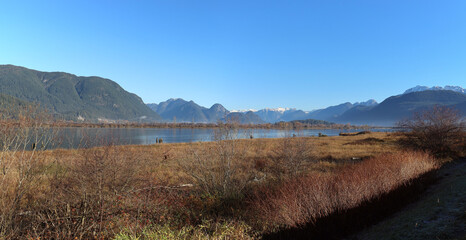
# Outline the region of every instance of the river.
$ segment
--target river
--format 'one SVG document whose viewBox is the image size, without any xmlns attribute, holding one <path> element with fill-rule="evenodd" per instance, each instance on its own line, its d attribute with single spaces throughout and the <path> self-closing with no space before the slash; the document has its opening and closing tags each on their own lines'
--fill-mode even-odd
<svg viewBox="0 0 466 240">
<path fill-rule="evenodd" d="M 208 128 L 92 128 L 70 127 L 68 128 L 62 128 L 58 129 L 57 134 L 58 144 L 52 148 L 76 148 L 100 146 L 109 144 L 120 145 L 146 145 L 155 144 L 158 139 L 162 139 L 164 143 L 177 143 L 188 142 L 213 141 L 216 129 Z M 342 132 L 353 132 L 364 131 L 361 129 L 353 129 L 349 130 L 335 129 L 307 129 L 296 131 L 292 130 L 272 129 L 240 129 L 235 133 L 235 137 L 240 138 L 268 138 L 279 138 L 289 136 L 318 136 L 320 133 L 329 136 L 335 136 Z M 369 131 L 376 131 L 380 132 L 393 131 L 390 129 L 372 129 Z"/>
</svg>

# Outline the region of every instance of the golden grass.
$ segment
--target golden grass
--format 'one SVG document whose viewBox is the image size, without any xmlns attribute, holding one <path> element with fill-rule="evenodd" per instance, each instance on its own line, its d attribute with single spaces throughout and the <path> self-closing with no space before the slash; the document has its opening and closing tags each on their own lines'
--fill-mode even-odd
<svg viewBox="0 0 466 240">
<path fill-rule="evenodd" d="M 305 140 L 316 160 L 310 167 L 316 170 L 321 170 L 332 169 L 342 164 L 385 153 L 393 152 L 400 149 L 396 143 L 398 137 L 393 134 L 386 133 L 373 132 L 369 134 L 350 136 L 314 137 L 296 138 L 296 140 Z M 147 172 L 160 181 L 170 185 L 174 185 L 188 183 L 189 179 L 180 169 L 180 164 L 184 161 L 188 161 L 187 153 L 191 150 L 196 149 L 202 151 L 212 146 L 215 142 L 204 142 L 200 143 L 169 143 L 149 145 L 139 145 L 115 146 L 123 156 L 137 157 L 143 164 Z M 246 159 L 252 161 L 259 159 L 265 159 L 269 158 L 271 153 L 280 143 L 283 139 L 278 138 L 274 139 L 244 139 L 238 140 L 241 147 L 247 148 Z M 80 149 L 59 149 L 47 151 L 45 155 L 48 162 L 56 160 L 65 165 L 72 164 L 81 155 L 84 150 Z M 368 138 L 376 138 L 384 141 L 377 144 L 352 144 L 356 141 L 365 139 Z"/>
<path fill-rule="evenodd" d="M 21 202 L 15 204 L 14 218 L 10 221 L 16 229 L 12 236 L 23 236 L 61 238 L 91 238 L 103 236 L 107 238 L 132 225 L 136 232 L 156 223 L 165 224 L 166 219 L 176 220 L 178 226 L 197 224 L 209 217 L 241 216 L 251 214 L 244 210 L 246 203 L 241 195 L 247 190 L 250 195 L 254 189 L 277 179 L 281 181 L 298 175 L 290 175 L 282 179 L 273 175 L 274 159 L 286 157 L 294 152 L 282 155 L 284 141 L 289 141 L 292 147 L 299 145 L 310 150 L 310 155 L 304 154 L 299 157 L 305 156 L 303 167 L 299 171 L 299 176 L 331 176 L 367 158 L 398 151 L 396 135 L 385 133 L 372 133 L 363 135 L 347 136 L 293 138 L 285 139 L 246 139 L 225 141 L 223 145 L 216 142 L 160 144 L 145 146 L 140 145 L 99 147 L 88 149 L 60 149 L 37 152 L 34 160 L 38 165 L 30 188 L 26 189 Z M 204 177 L 218 176 L 216 171 L 233 171 L 234 176 L 223 178 L 220 183 L 227 179 L 233 184 L 239 184 L 239 188 L 233 188 L 238 194 L 231 195 L 238 198 L 234 204 L 228 203 L 214 195 L 205 195 L 189 170 L 208 173 Z M 235 143 L 235 151 L 239 151 L 241 155 L 234 155 L 233 168 L 225 170 L 220 162 L 209 159 L 209 155 L 219 157 L 218 150 L 228 153 L 231 149 L 222 150 L 218 147 L 227 147 Z M 203 155 L 206 161 L 214 161 L 206 168 L 197 168 L 193 153 Z M 18 172 L 14 168 L 9 174 L 9 180 L 2 183 L 3 187 L 12 188 L 10 193 L 4 194 L 14 196 L 14 174 Z M 29 230 L 35 228 L 44 230 L 42 232 L 23 233 L 25 227 Z M 367 138 L 381 139 L 375 143 L 365 144 Z M 407 168 L 402 174 L 412 175 Z M 261 181 L 248 181 L 252 176 Z M 30 215 L 17 215 L 25 212 L 34 213 Z M 184 184 L 194 184 L 187 187 L 179 187 Z M 243 188 L 242 183 L 248 183 L 247 187 Z M 286 160 L 280 164 L 288 165 Z M 75 222 L 79 218 L 81 222 Z M 243 179 L 247 180 L 240 184 Z"/>
<path fill-rule="evenodd" d="M 399 149 L 396 143 L 398 137 L 393 134 L 373 132 L 369 134 L 352 136 L 314 137 L 296 138 L 296 140 L 304 140 L 309 147 L 312 154 L 316 159 L 310 168 L 316 170 L 324 170 L 332 169 L 345 163 L 350 163 L 357 160 L 385 153 L 393 152 Z M 184 161 L 188 161 L 187 154 L 190 150 L 196 149 L 202 152 L 202 150 L 213 146 L 214 142 L 204 142 L 200 143 L 169 143 L 150 145 L 138 145 L 116 146 L 122 158 L 130 156 L 139 159 L 143 166 L 146 173 L 152 175 L 153 178 L 168 185 L 176 185 L 188 183 L 189 179 L 180 169 L 180 164 Z M 240 147 L 247 149 L 246 156 L 246 160 L 252 161 L 269 158 L 271 153 L 280 143 L 282 139 L 277 138 L 275 139 L 243 139 L 239 140 Z M 54 164 L 58 164 L 66 166 L 73 165 L 82 155 L 85 149 L 57 149 L 40 152 L 36 158 L 40 158 L 40 162 L 45 165 L 50 167 Z M 384 141 L 377 144 L 352 144 L 356 141 L 365 139 L 368 138 L 376 138 Z"/>
</svg>

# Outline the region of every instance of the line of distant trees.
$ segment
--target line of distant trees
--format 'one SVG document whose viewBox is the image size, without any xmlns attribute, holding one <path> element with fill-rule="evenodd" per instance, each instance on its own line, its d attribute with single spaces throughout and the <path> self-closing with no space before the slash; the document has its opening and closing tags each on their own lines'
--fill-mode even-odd
<svg viewBox="0 0 466 240">
<path fill-rule="evenodd" d="M 65 127 L 77 127 L 100 128 L 217 128 L 226 125 L 234 125 L 239 128 L 258 129 L 368 129 L 375 128 L 367 125 L 334 124 L 336 123 L 309 123 L 297 121 L 257 124 L 242 124 L 233 122 L 225 123 L 221 122 L 217 123 L 137 123 L 133 122 L 111 123 L 88 123 L 84 122 L 82 123 L 71 121 L 58 121 L 54 126 Z"/>
</svg>

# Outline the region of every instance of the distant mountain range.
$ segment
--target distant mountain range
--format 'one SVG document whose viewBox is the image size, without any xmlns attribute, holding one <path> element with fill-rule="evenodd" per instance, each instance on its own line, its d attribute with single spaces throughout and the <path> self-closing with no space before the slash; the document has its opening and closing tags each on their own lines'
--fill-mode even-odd
<svg viewBox="0 0 466 240">
<path fill-rule="evenodd" d="M 289 121 L 310 119 L 325 120 L 329 120 L 333 121 L 337 117 L 344 113 L 346 111 L 356 106 L 364 106 L 369 107 L 377 105 L 376 101 L 372 99 L 365 102 L 360 102 L 352 103 L 348 102 L 334 106 L 331 106 L 324 109 L 320 109 L 312 111 L 305 111 L 292 108 L 268 108 L 260 110 L 237 110 L 233 112 L 241 112 L 252 111 L 256 114 L 263 120 L 266 122 L 272 123 L 282 121 Z"/>
<path fill-rule="evenodd" d="M 46 108 L 52 113 L 71 120 L 83 119 L 89 121 L 125 120 L 136 121 L 157 121 L 161 120 L 160 116 L 145 105 L 140 97 L 134 94 L 127 92 L 116 83 L 108 79 L 97 77 L 82 77 L 67 73 L 61 72 L 42 72 L 12 65 L 0 65 L 0 93 L 13 97 L 22 101 L 31 102 L 35 102 Z"/>
<path fill-rule="evenodd" d="M 187 122 L 214 122 L 220 120 L 224 121 L 236 119 L 235 122 L 248 123 L 273 123 L 283 121 L 287 122 L 292 121 L 313 119 L 344 124 L 348 123 L 353 124 L 361 124 L 385 126 L 392 126 L 398 121 L 404 118 L 410 117 L 414 112 L 426 109 L 435 105 L 445 105 L 453 107 L 459 110 L 466 115 L 466 95 L 463 88 L 456 86 L 435 87 L 429 88 L 430 87 L 417 86 L 417 87 L 409 89 L 402 94 L 395 96 L 389 97 L 379 104 L 373 99 L 363 102 L 358 102 L 352 103 L 348 102 L 318 110 L 307 111 L 291 108 L 267 108 L 259 110 L 236 110 L 228 111 L 221 104 L 216 104 L 209 109 L 200 106 L 191 101 L 190 102 L 180 99 L 171 99 L 165 102 L 158 104 L 147 104 L 165 119 L 168 120 L 175 118 Z M 215 105 L 217 110 L 213 110 Z"/>
<path fill-rule="evenodd" d="M 233 112 L 227 115 L 222 121 L 234 123 L 247 124 L 261 124 L 265 123 L 258 115 L 251 111 L 249 111 L 244 113 L 240 112 Z"/>
<path fill-rule="evenodd" d="M 379 104 L 373 99 L 363 102 L 352 103 L 348 102 L 318 110 L 306 111 L 288 108 L 282 108 L 272 109 L 268 108 L 260 110 L 252 110 L 266 122 L 290 121 L 308 119 L 323 120 L 338 123 L 363 124 L 385 126 L 392 126 L 397 122 L 402 119 L 410 117 L 414 112 L 424 110 L 437 105 L 445 105 L 459 110 L 461 114 L 466 115 L 466 96 L 465 91 L 462 87 L 456 86 L 435 87 L 417 86 L 407 90 L 403 94 L 387 98 L 383 102 Z"/>
<path fill-rule="evenodd" d="M 215 104 L 208 108 L 199 105 L 192 101 L 187 101 L 180 98 L 173 98 L 158 104 L 152 103 L 146 105 L 159 114 L 166 122 L 183 122 L 206 123 L 215 123 L 219 121 L 234 122 L 245 124 L 256 124 L 265 123 L 261 118 L 251 111 L 247 112 L 231 112 L 226 109 L 220 104 Z"/>
<path fill-rule="evenodd" d="M 466 100 L 466 94 L 449 90 L 428 90 L 424 91 L 415 91 L 395 96 L 389 97 L 379 104 L 374 106 L 359 106 L 352 108 L 335 118 L 334 122 L 357 124 L 366 124 L 388 126 L 392 126 L 397 122 L 402 119 L 411 117 L 414 112 L 425 110 L 435 105 L 443 105 L 455 108 L 466 115 L 466 110 L 465 106 Z"/>
<path fill-rule="evenodd" d="M 165 119 L 167 121 L 180 122 L 213 123 L 225 118 L 230 112 L 224 108 L 221 104 L 215 104 L 208 108 L 203 107 L 197 104 L 192 101 L 186 101 L 180 98 L 173 98 L 158 104 L 153 103 L 146 105 Z"/>
<path fill-rule="evenodd" d="M 11 65 L 0 65 L 0 103 L 13 107 L 28 104 L 32 102 L 38 103 L 55 115 L 65 119 L 104 122 L 120 120 L 136 122 L 152 122 L 156 121 L 179 122 L 214 123 L 218 121 L 233 121 L 246 124 L 269 123 L 284 121 L 309 120 L 310 122 L 317 120 L 340 123 L 379 125 L 391 126 L 399 120 L 411 116 L 414 112 L 429 108 L 435 105 L 444 105 L 456 108 L 466 116 L 466 98 L 465 89 L 459 86 L 432 87 L 418 86 L 408 89 L 402 94 L 387 98 L 379 104 L 373 99 L 363 102 L 352 103 L 348 102 L 322 109 L 307 111 L 291 108 L 283 108 L 240 111 L 235 110 L 230 111 L 218 103 L 208 108 L 199 105 L 192 101 L 186 101 L 182 99 L 172 99 L 156 104 L 144 104 L 141 98 L 134 94 L 127 92 L 116 83 L 108 79 L 97 77 L 84 77 L 62 72 L 43 72 Z"/>
</svg>

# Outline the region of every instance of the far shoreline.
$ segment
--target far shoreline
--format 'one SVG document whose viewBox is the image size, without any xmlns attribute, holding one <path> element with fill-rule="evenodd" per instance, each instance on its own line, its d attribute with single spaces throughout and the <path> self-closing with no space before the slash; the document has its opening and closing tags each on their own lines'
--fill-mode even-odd
<svg viewBox="0 0 466 240">
<path fill-rule="evenodd" d="M 148 123 L 136 123 L 132 122 L 114 123 L 68 122 L 70 121 L 59 121 L 51 124 L 51 127 L 66 127 L 89 128 L 202 128 L 207 128 L 211 129 L 228 127 L 228 128 L 251 129 L 269 129 L 292 130 L 299 130 L 303 129 L 316 130 L 327 130 L 331 129 L 352 130 L 389 129 L 396 129 L 396 127 L 360 125 L 340 124 L 309 124 L 297 122 L 279 122 L 275 123 L 253 124 L 225 123 Z"/>
</svg>

